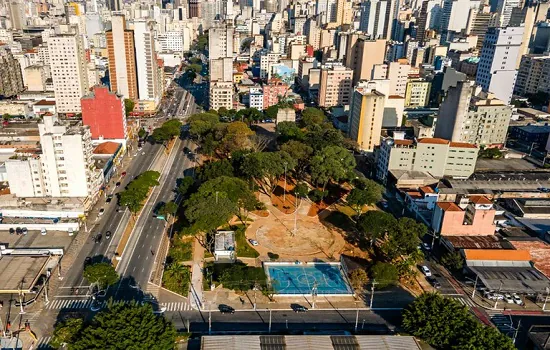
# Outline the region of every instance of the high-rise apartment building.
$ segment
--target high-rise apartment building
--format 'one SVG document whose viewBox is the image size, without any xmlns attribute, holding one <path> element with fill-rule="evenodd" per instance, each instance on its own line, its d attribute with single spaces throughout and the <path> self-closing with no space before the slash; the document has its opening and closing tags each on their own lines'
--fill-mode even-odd
<svg viewBox="0 0 550 350">
<path fill-rule="evenodd" d="M 385 59 L 386 49 L 386 40 L 381 39 L 377 40 L 370 40 L 367 36 L 359 34 L 352 34 L 348 39 L 345 60 L 345 65 L 353 70 L 353 84 L 356 85 L 359 80 L 366 80 L 371 79 L 374 65 L 383 63 Z"/>
<path fill-rule="evenodd" d="M 234 29 L 232 26 L 223 24 L 217 27 L 214 27 L 209 30 L 209 59 L 213 60 L 218 58 L 233 57 L 234 55 L 233 41 L 234 33 Z"/>
<path fill-rule="evenodd" d="M 78 32 L 74 26 L 71 33 L 61 34 L 50 36 L 48 40 L 48 50 L 50 58 L 51 71 L 55 95 L 57 112 L 60 113 L 81 113 L 80 98 L 88 93 L 88 77 L 86 57 L 83 40 L 82 36 L 78 34 Z"/>
<path fill-rule="evenodd" d="M 514 91 L 517 94 L 523 96 L 530 94 L 534 94 L 540 91 L 546 92 L 546 93 L 550 92 L 550 55 L 535 55 L 530 54 L 522 56 L 522 57 L 516 80 Z"/>
<path fill-rule="evenodd" d="M 458 81 L 455 87 L 450 87 L 446 97 L 439 109 L 439 115 L 434 135 L 454 142 L 465 142 L 478 145 L 489 146 L 502 146 L 505 141 L 509 124 L 512 114 L 512 108 L 492 94 L 482 93 L 478 92 L 479 88 L 474 85 L 469 81 Z"/>
<path fill-rule="evenodd" d="M 82 120 L 83 124 L 90 127 L 91 138 L 95 140 L 117 140 L 118 142 L 125 143 L 127 138 L 127 128 L 125 112 L 124 99 L 121 95 L 109 91 L 108 87 L 104 86 L 95 86 L 91 93 L 81 99 L 82 111 Z"/>
<path fill-rule="evenodd" d="M 352 90 L 352 84 L 353 72 L 351 69 L 341 66 L 336 66 L 332 67 L 325 67 L 321 69 L 320 85 L 318 99 L 318 104 L 322 107 L 343 106 L 349 104 Z"/>
<path fill-rule="evenodd" d="M 19 61 L 15 59 L 10 50 L 4 47 L 0 46 L 0 97 L 11 97 L 16 95 L 24 90 L 23 79 L 21 68 Z"/>
<path fill-rule="evenodd" d="M 379 145 L 380 140 L 384 108 L 385 95 L 375 89 L 367 82 L 361 82 L 354 90 L 350 109 L 349 128 L 348 133 L 350 138 L 358 144 L 360 150 L 372 152 L 375 146 Z"/>
<path fill-rule="evenodd" d="M 158 86 L 157 71 L 157 63 L 154 40 L 153 27 L 152 22 L 142 19 L 136 19 L 134 23 L 135 62 L 136 62 L 137 81 L 139 102 L 139 110 L 154 111 L 162 96 L 161 88 Z"/>
<path fill-rule="evenodd" d="M 8 2 L 9 16 L 11 23 L 11 27 L 16 30 L 21 30 L 26 27 L 25 6 L 25 0 L 12 0 Z"/>
<path fill-rule="evenodd" d="M 410 79 L 407 83 L 405 97 L 405 107 L 410 108 L 421 108 L 427 106 L 429 102 L 430 91 L 431 87 L 431 82 L 421 78 L 416 79 Z"/>
<path fill-rule="evenodd" d="M 407 87 L 408 77 L 411 67 L 406 59 L 399 59 L 398 61 L 375 65 L 373 70 L 372 79 L 378 80 L 381 79 L 388 79 L 390 82 L 390 86 L 389 95 L 394 95 L 404 97 L 406 92 Z"/>
<path fill-rule="evenodd" d="M 96 195 L 102 183 L 102 169 L 97 169 L 92 157 L 93 149 L 89 127 L 72 123 L 64 123 L 58 120 L 56 116 L 45 114 L 43 118 L 43 122 L 38 125 L 42 152 L 39 156 L 23 160 L 10 160 L 6 162 L 6 169 L 11 192 L 19 197 L 79 197 L 83 198 Z"/>
<path fill-rule="evenodd" d="M 474 36 L 477 36 L 476 51 L 481 51 L 483 44 L 488 28 L 496 26 L 497 22 L 498 16 L 490 11 L 490 6 L 487 4 L 483 4 L 478 8 L 473 8 L 469 10 L 468 20 L 466 30 L 466 34 Z"/>
<path fill-rule="evenodd" d="M 391 5 L 391 1 L 383 0 L 368 0 L 361 3 L 360 8 L 360 24 L 359 29 L 375 38 L 388 39 L 386 30 L 387 28 L 385 21 L 386 17 L 387 7 Z"/>
<path fill-rule="evenodd" d="M 188 14 L 189 18 L 196 18 L 200 17 L 201 14 L 200 9 L 201 0 L 188 0 Z"/>
<path fill-rule="evenodd" d="M 467 25 L 469 10 L 473 8 L 479 8 L 480 2 L 479 0 L 443 0 L 443 7 L 441 17 L 441 21 L 439 27 L 442 33 L 441 43 L 444 43 L 448 38 L 448 33 L 453 32 L 459 33 L 467 27 Z"/>
<path fill-rule="evenodd" d="M 134 38 L 134 31 L 127 29 L 124 15 L 114 14 L 111 19 L 112 29 L 106 32 L 107 48 L 109 64 L 109 75 L 111 90 L 120 94 L 127 98 L 137 101 L 139 97 L 136 66 L 136 58 Z"/>
<path fill-rule="evenodd" d="M 484 91 L 494 93 L 496 97 L 506 103 L 510 103 L 514 87 L 517 74 L 516 63 L 522 42 L 524 27 L 508 27 L 506 28 L 490 28 L 485 38 L 479 61 L 476 78 L 476 83 L 480 85 Z"/>
</svg>

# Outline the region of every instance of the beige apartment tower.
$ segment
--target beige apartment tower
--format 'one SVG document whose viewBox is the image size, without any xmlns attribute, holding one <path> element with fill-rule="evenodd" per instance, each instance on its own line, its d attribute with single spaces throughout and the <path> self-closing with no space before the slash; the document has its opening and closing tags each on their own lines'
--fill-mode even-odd
<svg viewBox="0 0 550 350">
<path fill-rule="evenodd" d="M 350 110 L 349 131 L 350 138 L 357 142 L 360 150 L 372 152 L 374 147 L 378 145 L 380 141 L 382 124 L 383 119 L 385 95 L 378 91 L 372 88 L 372 84 L 364 82 L 358 85 L 354 91 Z"/>
<path fill-rule="evenodd" d="M 127 98 L 137 101 L 139 97 L 138 90 L 138 84 L 136 68 L 136 61 L 134 37 L 134 31 L 126 29 L 125 16 L 116 14 L 112 16 L 112 30 L 106 32 L 107 47 L 109 66 L 109 72 L 111 87 L 111 91 L 116 92 Z"/>
<path fill-rule="evenodd" d="M 350 98 L 352 90 L 352 84 L 353 72 L 351 69 L 341 66 L 337 66 L 333 67 L 325 67 L 321 69 L 320 84 L 318 99 L 318 103 L 320 107 L 327 107 L 348 105 L 350 102 Z"/>
<path fill-rule="evenodd" d="M 353 85 L 355 85 L 361 80 L 368 80 L 372 78 L 372 72 L 375 65 L 384 63 L 386 51 L 386 40 L 370 40 L 367 36 L 359 34 L 353 34 L 349 36 L 345 59 L 345 65 L 354 71 L 353 80 Z"/>
</svg>

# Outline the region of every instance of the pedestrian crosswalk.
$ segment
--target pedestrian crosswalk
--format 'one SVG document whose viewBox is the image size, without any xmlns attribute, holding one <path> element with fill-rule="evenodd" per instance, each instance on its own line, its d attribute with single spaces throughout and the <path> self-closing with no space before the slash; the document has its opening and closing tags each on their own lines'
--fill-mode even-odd
<svg viewBox="0 0 550 350">
<path fill-rule="evenodd" d="M 90 308 L 92 304 L 92 300 L 88 299 L 89 300 L 62 299 L 57 299 L 50 302 L 46 307 L 46 309 L 54 310 L 55 309 L 83 309 Z M 158 305 L 165 307 L 165 311 L 188 311 L 192 310 L 191 305 L 186 302 L 169 302 L 167 303 L 161 303 Z M 134 302 L 127 300 L 114 300 L 113 304 L 129 303 Z M 101 308 L 105 308 L 108 302 L 103 300 Z"/>
<path fill-rule="evenodd" d="M 476 307 L 476 306 L 469 298 L 462 296 L 457 295 L 455 296 L 451 296 L 451 298 L 468 307 Z"/>
<path fill-rule="evenodd" d="M 42 350 L 54 349 L 49 345 L 49 341 L 50 342 L 52 337 L 50 336 L 48 337 L 43 337 L 38 339 L 38 343 L 37 341 L 35 348 L 34 346 L 33 349 Z"/>
</svg>

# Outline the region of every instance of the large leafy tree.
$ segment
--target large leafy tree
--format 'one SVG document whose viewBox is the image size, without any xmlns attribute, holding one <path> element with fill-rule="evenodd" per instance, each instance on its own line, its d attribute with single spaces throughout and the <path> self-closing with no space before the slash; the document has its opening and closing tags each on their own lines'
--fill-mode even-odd
<svg viewBox="0 0 550 350">
<path fill-rule="evenodd" d="M 135 102 L 133 100 L 129 99 L 124 99 L 125 113 L 126 117 L 127 116 L 133 111 L 135 106 Z"/>
<path fill-rule="evenodd" d="M 132 350 L 150 349 L 159 350 L 173 349 L 175 343 L 176 331 L 172 323 L 168 321 L 163 317 L 159 317 L 153 313 L 151 305 L 140 305 L 134 303 L 132 304 L 110 304 L 107 309 L 97 314 L 92 320 L 90 324 L 86 326 L 81 330 L 76 338 L 70 345 L 70 349 L 79 350 L 109 349 Z"/>
<path fill-rule="evenodd" d="M 284 174 L 285 168 L 289 172 L 295 168 L 297 163 L 296 160 L 287 153 L 283 151 L 277 152 L 269 152 L 251 153 L 243 157 L 241 165 L 241 173 L 246 177 L 253 179 L 259 183 L 263 192 L 267 194 L 271 194 L 277 184 L 278 179 Z"/>
<path fill-rule="evenodd" d="M 190 126 L 189 131 L 190 135 L 196 139 L 200 140 L 207 134 L 213 130 L 216 125 L 220 123 L 218 114 L 208 113 L 198 113 L 200 114 L 195 114 L 188 118 L 188 121 Z"/>
<path fill-rule="evenodd" d="M 227 223 L 234 215 L 238 214 L 238 207 L 232 200 L 228 198 L 226 192 L 210 193 L 207 194 L 198 192 L 190 196 L 190 197 L 185 203 L 185 215 L 191 224 L 191 231 L 196 233 L 201 232 L 211 232 L 215 230 L 219 227 Z"/>
<path fill-rule="evenodd" d="M 409 255 L 416 251 L 421 237 L 427 232 L 427 228 L 424 224 L 416 222 L 416 221 L 410 218 L 403 217 L 399 219 L 396 226 L 388 231 L 387 239 L 381 244 L 380 249 L 385 256 L 390 260 L 396 259 L 401 255 Z"/>
<path fill-rule="evenodd" d="M 52 348 L 59 348 L 65 344 L 71 344 L 78 339 L 76 338 L 82 329 L 83 329 L 84 323 L 83 319 L 79 318 L 70 318 L 62 322 L 57 323 L 54 329 L 53 336 L 49 344 Z"/>
<path fill-rule="evenodd" d="M 313 154 L 313 148 L 306 144 L 296 140 L 292 140 L 287 142 L 281 146 L 281 150 L 288 153 L 291 157 L 297 161 L 297 165 L 295 170 L 297 177 L 303 177 L 306 170 L 309 165 L 311 157 Z"/>
<path fill-rule="evenodd" d="M 189 176 L 185 176 L 184 178 L 181 178 L 177 180 L 177 184 L 176 191 L 180 196 L 185 196 L 189 191 L 194 183 L 194 181 L 193 177 Z"/>
<path fill-rule="evenodd" d="M 355 167 L 356 163 L 353 155 L 344 148 L 339 146 L 328 146 L 315 154 L 312 158 L 310 167 L 312 180 L 319 185 L 323 185 L 323 190 L 329 181 L 339 181 L 345 178 Z"/>
<path fill-rule="evenodd" d="M 250 137 L 255 134 L 245 123 L 240 121 L 236 121 L 231 123 L 227 126 L 225 135 L 222 140 L 225 148 L 226 152 L 230 153 L 238 150 L 250 148 L 251 144 Z"/>
<path fill-rule="evenodd" d="M 345 146 L 344 137 L 342 132 L 336 129 L 329 123 L 324 124 L 320 125 L 315 124 L 308 127 L 307 131 L 305 138 L 305 142 L 316 150 L 321 150 L 326 147 L 331 146 Z"/>
<path fill-rule="evenodd" d="M 371 210 L 361 215 L 357 221 L 357 228 L 361 234 L 361 238 L 358 243 L 364 248 L 366 243 L 369 242 L 370 247 L 378 239 L 383 238 L 388 231 L 397 225 L 397 221 L 394 216 L 386 212 Z"/>
<path fill-rule="evenodd" d="M 263 118 L 263 114 L 258 109 L 254 108 L 247 108 L 240 110 L 236 113 L 235 118 L 235 119 L 243 122 L 247 122 L 249 125 L 255 122 L 257 122 Z"/>
<path fill-rule="evenodd" d="M 511 350 L 515 348 L 510 339 L 490 327 L 484 326 L 477 322 L 468 311 L 466 307 L 453 299 L 443 297 L 437 293 L 424 293 L 406 308 L 403 313 L 403 327 L 409 333 L 424 340 L 436 348 L 455 349 L 496 349 Z"/>
<path fill-rule="evenodd" d="M 305 135 L 304 131 L 297 126 L 296 123 L 288 121 L 284 121 L 279 123 L 278 123 L 276 127 L 277 139 L 280 144 L 282 144 L 292 140 L 297 141 L 302 141 L 305 139 Z"/>
<path fill-rule="evenodd" d="M 162 204 L 158 210 L 158 213 L 163 216 L 164 216 L 167 222 L 169 217 L 175 215 L 176 212 L 178 208 L 178 206 L 175 202 L 171 201 L 170 202 L 164 203 Z"/>
<path fill-rule="evenodd" d="M 234 177 L 220 176 L 220 177 L 207 181 L 199 188 L 198 193 L 204 197 L 207 197 L 218 194 L 218 195 L 223 194 L 241 210 L 238 214 L 243 223 L 246 224 L 246 220 L 249 212 L 262 207 L 262 203 L 258 200 L 254 194 L 249 188 L 246 182 L 238 178 Z"/>
<path fill-rule="evenodd" d="M 302 117 L 301 121 L 304 126 L 307 127 L 314 125 L 319 125 L 325 122 L 326 122 L 326 117 L 323 111 L 319 109 L 312 107 L 306 107 L 302 112 Z"/>
<path fill-rule="evenodd" d="M 163 144 L 177 136 L 180 135 L 182 123 L 176 119 L 172 119 L 162 124 L 162 126 L 153 130 L 152 137 L 155 142 L 159 143 L 163 143 Z"/>
<path fill-rule="evenodd" d="M 105 288 L 118 282 L 119 276 L 114 268 L 111 264 L 104 262 L 99 263 L 87 265 L 83 272 L 83 276 L 91 283 L 97 283 L 100 288 Z"/>
<path fill-rule="evenodd" d="M 356 188 L 352 189 L 346 199 L 349 205 L 353 208 L 360 214 L 361 210 L 364 205 L 373 204 L 377 202 L 381 199 L 384 188 L 372 180 L 364 178 L 355 181 Z"/>
<path fill-rule="evenodd" d="M 197 174 L 198 178 L 203 182 L 214 179 L 221 176 L 227 176 L 231 177 L 234 176 L 234 172 L 232 164 L 229 160 L 224 158 L 225 159 L 205 163 L 198 171 Z"/>
<path fill-rule="evenodd" d="M 130 211 L 135 215 L 142 207 L 144 202 L 151 187 L 159 185 L 158 179 L 160 178 L 160 172 L 150 170 L 141 174 L 135 179 L 131 181 L 125 190 L 119 193 L 119 204 L 123 206 L 127 206 Z"/>
</svg>

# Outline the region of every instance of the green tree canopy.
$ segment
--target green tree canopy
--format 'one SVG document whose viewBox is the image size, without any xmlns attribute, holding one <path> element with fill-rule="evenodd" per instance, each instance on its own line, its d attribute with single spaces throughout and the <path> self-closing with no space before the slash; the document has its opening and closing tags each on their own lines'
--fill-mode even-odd
<svg viewBox="0 0 550 350">
<path fill-rule="evenodd" d="M 181 127 L 182 125 L 180 121 L 176 119 L 172 119 L 163 123 L 162 126 L 153 130 L 152 137 L 154 141 L 160 143 L 164 143 L 181 134 Z"/>
<path fill-rule="evenodd" d="M 438 293 L 425 293 L 420 296 L 404 310 L 402 324 L 405 330 L 415 336 L 421 338 L 436 348 L 453 349 L 494 349 L 511 350 L 515 348 L 510 339 L 491 327 L 485 326 L 476 321 L 465 306 L 454 299 L 445 298 Z"/>
<path fill-rule="evenodd" d="M 270 119 L 274 120 L 276 119 L 279 107 L 277 105 L 273 105 L 264 110 L 264 112 L 267 118 Z"/>
<path fill-rule="evenodd" d="M 204 193 L 197 192 L 190 196 L 190 197 L 185 203 L 185 215 L 191 224 L 191 231 L 196 233 L 199 232 L 211 232 L 215 230 L 219 227 L 227 223 L 234 215 L 238 214 L 238 208 L 236 204 L 228 198 L 226 192 L 208 194 L 206 197 Z"/>
<path fill-rule="evenodd" d="M 225 135 L 222 141 L 224 145 L 225 150 L 229 153 L 233 152 L 237 150 L 247 149 L 251 147 L 251 136 L 255 134 L 244 122 L 239 121 L 235 121 L 227 125 Z"/>
<path fill-rule="evenodd" d="M 308 128 L 308 132 L 306 133 L 305 142 L 313 148 L 318 151 L 323 149 L 329 146 L 343 146 L 347 143 L 344 142 L 344 136 L 342 132 L 336 129 L 329 123 L 325 123 L 321 125 L 314 124 Z"/>
<path fill-rule="evenodd" d="M 293 191 L 295 196 L 299 198 L 306 198 L 308 194 L 309 190 L 308 184 L 304 182 L 301 182 L 297 183 Z"/>
<path fill-rule="evenodd" d="M 385 212 L 375 210 L 371 210 L 361 215 L 357 221 L 357 227 L 362 235 L 360 246 L 364 246 L 368 241 L 370 246 L 378 239 L 383 238 L 386 232 L 397 225 L 397 221 L 392 214 Z"/>
<path fill-rule="evenodd" d="M 405 217 L 403 217 L 398 220 L 397 224 L 393 229 L 389 229 L 387 239 L 381 244 L 380 249 L 385 256 L 390 260 L 395 259 L 401 255 L 409 255 L 416 251 L 421 237 L 427 233 L 427 227 L 423 224 L 418 222 L 413 219 Z"/>
<path fill-rule="evenodd" d="M 119 276 L 114 268 L 111 264 L 104 262 L 99 263 L 87 265 L 83 272 L 83 276 L 91 283 L 97 283 L 100 288 L 103 289 L 118 282 Z"/>
<path fill-rule="evenodd" d="M 216 125 L 220 123 L 218 114 L 209 113 L 200 113 L 192 115 L 188 118 L 188 122 L 190 126 L 189 131 L 190 135 L 195 138 L 200 140 L 200 139 L 213 130 Z"/>
<path fill-rule="evenodd" d="M 239 120 L 243 122 L 247 122 L 249 125 L 255 122 L 257 122 L 263 118 L 263 114 L 258 109 L 251 107 L 252 108 L 247 108 L 239 110 L 236 114 L 235 116 L 235 120 Z"/>
<path fill-rule="evenodd" d="M 343 179 L 355 168 L 356 164 L 353 155 L 344 148 L 339 146 L 328 146 L 315 154 L 312 158 L 310 168 L 311 166 L 311 177 L 313 181 L 319 185 L 323 185 L 323 189 L 329 181 L 339 181 Z"/>
<path fill-rule="evenodd" d="M 288 153 L 291 157 L 297 161 L 297 165 L 295 169 L 296 175 L 299 177 L 303 177 L 309 165 L 311 158 L 313 154 L 313 148 L 303 142 L 292 140 L 285 143 L 281 146 L 281 150 Z"/>
<path fill-rule="evenodd" d="M 176 337 L 176 331 L 172 323 L 168 321 L 163 317 L 155 315 L 150 305 L 140 305 L 134 303 L 132 304 L 109 304 L 108 309 L 102 311 L 93 318 L 90 324 L 86 325 L 78 334 L 75 340 L 70 344 L 69 348 L 76 350 L 101 350 L 105 349 L 122 350 L 138 350 L 145 349 L 160 350 L 173 349 Z"/>
<path fill-rule="evenodd" d="M 66 320 L 55 324 L 53 335 L 49 345 L 54 348 L 59 348 L 65 344 L 71 344 L 77 340 L 77 337 L 83 328 L 84 327 L 84 323 L 83 319 L 79 318 L 70 318 Z"/>
<path fill-rule="evenodd" d="M 124 99 L 125 113 L 126 117 L 127 116 L 133 111 L 135 106 L 135 102 L 133 100 L 129 99 Z"/>
<path fill-rule="evenodd" d="M 303 141 L 305 138 L 305 134 L 294 122 L 288 121 L 284 121 L 277 124 L 276 128 L 277 138 L 278 143 L 281 144 L 287 143 L 287 142 L 292 140 L 297 141 Z"/>
<path fill-rule="evenodd" d="M 194 178 L 190 176 L 186 176 L 183 178 L 178 179 L 176 191 L 179 195 L 184 196 L 188 193 L 191 187 L 194 183 Z"/>
<path fill-rule="evenodd" d="M 361 290 L 364 287 L 368 280 L 368 276 L 365 270 L 361 268 L 356 268 L 349 273 L 349 278 L 353 288 L 357 290 Z"/>
<path fill-rule="evenodd" d="M 305 128 L 314 125 L 319 125 L 323 123 L 327 120 L 325 115 L 323 111 L 317 108 L 311 107 L 306 107 L 302 112 L 302 117 L 301 122 Z"/>
<path fill-rule="evenodd" d="M 460 253 L 458 252 L 448 252 L 441 257 L 441 262 L 444 266 L 450 270 L 457 271 L 461 270 L 463 267 L 464 263 L 464 259 Z"/>
<path fill-rule="evenodd" d="M 222 176 L 227 176 L 231 177 L 234 176 L 234 171 L 233 167 L 231 163 L 228 159 L 225 158 L 221 160 L 208 162 L 202 165 L 198 170 L 197 175 L 201 182 L 205 182 L 216 178 Z"/>
<path fill-rule="evenodd" d="M 170 202 L 164 203 L 162 204 L 158 210 L 158 213 L 163 216 L 164 216 L 167 221 L 169 216 L 173 216 L 177 212 L 178 206 L 175 202 L 171 201 Z"/>
<path fill-rule="evenodd" d="M 197 63 L 193 63 L 189 65 L 188 64 L 187 70 L 188 70 L 196 74 L 200 73 L 202 70 L 202 65 Z"/>
<path fill-rule="evenodd" d="M 397 283 L 398 277 L 398 272 L 396 266 L 390 263 L 381 262 L 377 262 L 376 264 L 371 267 L 370 272 L 372 278 L 376 283 L 376 288 L 384 288 Z"/>
<path fill-rule="evenodd" d="M 141 209 L 151 187 L 159 185 L 158 179 L 160 178 L 160 173 L 156 171 L 145 171 L 129 183 L 125 190 L 119 193 L 119 204 L 122 206 L 127 206 L 130 211 L 135 214 Z"/>
<path fill-rule="evenodd" d="M 295 168 L 297 164 L 296 160 L 292 158 L 289 154 L 283 151 L 277 152 L 265 152 L 251 153 L 243 157 L 243 159 L 240 170 L 244 176 L 251 178 L 259 182 L 264 193 L 269 194 L 275 189 L 278 179 L 285 173 L 285 168 L 289 172 Z"/>
<path fill-rule="evenodd" d="M 371 205 L 381 200 L 384 189 L 383 187 L 372 180 L 364 178 L 355 180 L 354 182 L 356 186 L 348 195 L 346 200 L 348 204 L 360 214 L 361 212 L 361 208 L 365 205 Z"/>
<path fill-rule="evenodd" d="M 261 202 L 259 202 L 254 194 L 250 189 L 246 182 L 236 177 L 221 176 L 206 182 L 199 188 L 198 193 L 205 198 L 214 195 L 219 194 L 217 195 L 223 194 L 233 203 L 238 207 L 246 211 L 252 211 L 260 207 L 261 207 Z"/>
</svg>

